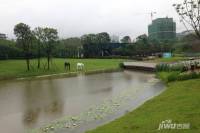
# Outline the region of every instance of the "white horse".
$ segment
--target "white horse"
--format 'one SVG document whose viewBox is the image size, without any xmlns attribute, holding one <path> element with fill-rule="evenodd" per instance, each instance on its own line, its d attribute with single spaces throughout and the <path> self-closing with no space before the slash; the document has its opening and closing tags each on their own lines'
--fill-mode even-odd
<svg viewBox="0 0 200 133">
<path fill-rule="evenodd" d="M 77 70 L 83 70 L 85 65 L 82 63 L 77 63 Z"/>
</svg>

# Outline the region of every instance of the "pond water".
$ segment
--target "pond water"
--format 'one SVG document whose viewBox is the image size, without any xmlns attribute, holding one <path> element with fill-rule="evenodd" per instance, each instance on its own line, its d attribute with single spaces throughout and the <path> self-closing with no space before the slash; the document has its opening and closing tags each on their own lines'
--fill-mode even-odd
<svg viewBox="0 0 200 133">
<path fill-rule="evenodd" d="M 22 133 L 31 128 L 37 128 L 50 122 L 56 120 L 65 116 L 74 116 L 78 115 L 83 112 L 87 111 L 91 106 L 100 104 L 106 99 L 111 99 L 118 95 L 120 95 L 123 91 L 134 90 L 135 95 L 136 99 L 134 101 L 130 101 L 130 104 L 126 107 L 129 109 L 139 105 L 153 96 L 157 95 L 162 92 L 164 88 L 163 84 L 154 78 L 154 74 L 141 72 L 123 71 L 125 72 L 106 73 L 90 75 L 85 76 L 81 75 L 77 77 L 66 78 L 62 78 L 33 80 L 9 81 L 0 81 L 0 132 L 5 133 Z M 97 124 L 93 125 L 94 123 L 84 126 L 75 132 L 80 132 L 98 125 L 98 121 Z M 112 117 L 112 119 L 119 117 L 121 115 L 117 115 Z M 104 122 L 99 122 L 100 124 Z M 112 120 L 110 119 L 105 121 Z"/>
</svg>

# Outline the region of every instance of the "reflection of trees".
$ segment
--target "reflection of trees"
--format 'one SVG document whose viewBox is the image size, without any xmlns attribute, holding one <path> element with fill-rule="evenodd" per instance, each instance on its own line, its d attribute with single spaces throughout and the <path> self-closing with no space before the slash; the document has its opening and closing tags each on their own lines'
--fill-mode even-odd
<svg viewBox="0 0 200 133">
<path fill-rule="evenodd" d="M 57 88 L 53 82 L 53 80 L 48 80 L 48 86 L 46 90 L 45 94 L 48 94 L 48 98 L 50 98 L 47 100 L 51 102 L 46 106 L 45 107 L 45 112 L 47 113 L 51 113 L 49 114 L 56 113 L 54 114 L 58 113 L 58 114 L 62 113 L 63 109 L 63 105 L 59 92 L 58 88 Z"/>
<path fill-rule="evenodd" d="M 31 81 L 27 81 L 25 82 L 24 97 L 23 101 L 24 101 L 25 110 L 23 118 L 25 124 L 30 126 L 36 126 L 37 122 L 38 122 L 40 117 L 43 118 L 51 119 L 52 118 L 57 114 L 61 115 L 63 110 L 63 104 L 59 94 L 59 92 L 52 80 L 48 79 L 50 80 L 43 80 Z"/>
<path fill-rule="evenodd" d="M 147 82 L 148 82 L 148 81 L 150 77 L 149 78 L 150 74 L 150 73 L 139 71 L 141 72 L 131 71 L 133 72 L 129 71 L 125 71 L 124 74 L 124 78 L 129 82 L 133 82 L 131 81 L 136 80 L 138 82 L 142 82 L 140 83 Z"/>
</svg>

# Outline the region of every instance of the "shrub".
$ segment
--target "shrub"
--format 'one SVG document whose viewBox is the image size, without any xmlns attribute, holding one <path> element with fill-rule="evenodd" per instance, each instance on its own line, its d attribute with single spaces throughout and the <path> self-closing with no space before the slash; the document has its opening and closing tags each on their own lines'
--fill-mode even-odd
<svg viewBox="0 0 200 133">
<path fill-rule="evenodd" d="M 162 72 L 163 70 L 163 72 L 178 71 L 182 72 L 186 71 L 186 69 L 184 65 L 182 64 L 171 64 L 161 63 L 163 64 L 158 64 L 156 67 L 156 71 L 158 72 Z"/>
<path fill-rule="evenodd" d="M 195 79 L 200 77 L 200 74 L 198 74 L 194 72 L 193 72 L 189 74 L 182 74 L 178 75 L 177 80 L 181 80 L 180 81 L 184 80 Z"/>
<path fill-rule="evenodd" d="M 168 69 L 171 71 L 177 71 L 184 72 L 185 70 L 185 68 L 183 64 L 175 64 L 177 65 L 173 65 Z"/>
<path fill-rule="evenodd" d="M 156 67 L 156 71 L 158 72 L 165 71 L 169 71 L 170 67 L 169 64 L 168 64 L 162 63 L 164 64 L 158 64 Z"/>
<path fill-rule="evenodd" d="M 171 72 L 167 78 L 167 82 L 177 81 L 175 80 L 177 80 L 180 73 L 178 72 Z"/>
<path fill-rule="evenodd" d="M 124 69 L 124 64 L 122 63 L 120 63 L 119 66 L 121 69 Z"/>
</svg>

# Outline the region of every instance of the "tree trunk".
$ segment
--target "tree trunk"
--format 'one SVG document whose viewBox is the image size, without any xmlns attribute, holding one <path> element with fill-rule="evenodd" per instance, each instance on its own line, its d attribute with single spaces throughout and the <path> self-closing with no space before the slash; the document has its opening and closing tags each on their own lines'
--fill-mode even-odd
<svg viewBox="0 0 200 133">
<path fill-rule="evenodd" d="M 40 69 L 40 57 L 38 57 L 38 69 Z"/>
<path fill-rule="evenodd" d="M 48 64 L 48 70 L 50 70 L 50 56 L 49 54 L 47 58 Z"/>
<path fill-rule="evenodd" d="M 30 62 L 29 58 L 26 59 L 27 68 L 28 72 L 30 69 Z"/>
<path fill-rule="evenodd" d="M 26 57 L 26 63 L 28 72 L 30 69 L 30 65 L 29 52 L 26 52 L 25 57 L 26 55 L 25 59 Z"/>
<path fill-rule="evenodd" d="M 40 69 L 40 62 L 41 54 L 40 47 L 39 45 L 38 54 L 38 69 Z"/>
</svg>

